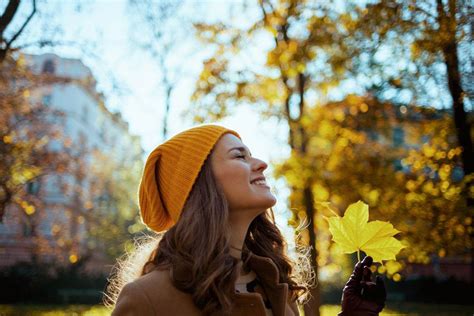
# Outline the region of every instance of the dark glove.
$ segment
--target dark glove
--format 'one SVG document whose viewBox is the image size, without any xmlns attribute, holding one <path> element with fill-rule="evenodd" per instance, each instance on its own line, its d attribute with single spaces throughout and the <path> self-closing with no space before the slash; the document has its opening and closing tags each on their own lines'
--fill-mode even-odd
<svg viewBox="0 0 474 316">
<path fill-rule="evenodd" d="M 385 306 L 386 294 L 385 284 L 380 276 L 376 276 L 376 282 L 372 282 L 371 278 L 372 274 L 370 267 L 373 261 L 372 257 L 366 256 L 362 261 L 357 263 L 349 280 L 346 284 L 343 290 L 342 301 L 342 310 L 337 316 L 377 316 L 384 307 Z"/>
</svg>

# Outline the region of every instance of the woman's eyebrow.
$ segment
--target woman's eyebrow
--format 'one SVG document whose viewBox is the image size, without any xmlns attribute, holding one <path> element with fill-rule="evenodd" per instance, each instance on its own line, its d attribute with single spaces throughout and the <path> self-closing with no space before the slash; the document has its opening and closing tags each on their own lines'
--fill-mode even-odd
<svg viewBox="0 0 474 316">
<path fill-rule="evenodd" d="M 252 156 L 251 151 L 244 147 L 234 147 L 228 150 L 228 152 L 229 152 L 235 149 L 236 149 L 240 151 L 246 153 L 244 152 L 248 152 L 249 156 Z"/>
</svg>

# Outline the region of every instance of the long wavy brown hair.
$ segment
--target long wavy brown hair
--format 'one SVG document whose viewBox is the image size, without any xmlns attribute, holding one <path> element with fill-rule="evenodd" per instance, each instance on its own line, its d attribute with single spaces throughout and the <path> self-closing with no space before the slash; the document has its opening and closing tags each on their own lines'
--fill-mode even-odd
<svg viewBox="0 0 474 316">
<path fill-rule="evenodd" d="M 239 273 L 236 267 L 239 260 L 230 255 L 230 229 L 228 221 L 229 210 L 227 201 L 212 172 L 209 155 L 194 184 L 178 222 L 166 232 L 146 237 L 136 240 L 136 250 L 119 259 L 111 274 L 104 298 L 105 305 L 113 308 L 121 290 L 127 283 L 155 269 L 172 269 L 172 282 L 176 288 L 191 295 L 194 303 L 206 315 L 230 313 L 232 303 L 231 296 L 235 292 L 234 285 Z M 309 298 L 309 288 L 313 286 L 314 276 L 308 257 L 308 249 L 299 247 L 295 252 L 297 259 L 293 261 L 287 255 L 287 245 L 283 236 L 276 225 L 273 210 L 269 209 L 255 218 L 250 225 L 244 242 L 243 257 L 250 251 L 258 255 L 271 258 L 280 271 L 280 283 L 288 283 L 291 299 L 298 299 L 301 303 Z M 179 275 L 187 275 L 185 279 L 179 279 Z"/>
</svg>

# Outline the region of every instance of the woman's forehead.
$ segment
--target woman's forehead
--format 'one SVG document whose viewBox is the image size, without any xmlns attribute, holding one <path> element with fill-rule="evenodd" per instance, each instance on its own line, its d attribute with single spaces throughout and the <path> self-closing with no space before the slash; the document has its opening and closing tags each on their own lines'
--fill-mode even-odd
<svg viewBox="0 0 474 316">
<path fill-rule="evenodd" d="M 219 151 L 226 152 L 227 152 L 233 148 L 240 147 L 242 147 L 248 151 L 249 151 L 248 147 L 241 141 L 241 139 L 236 136 L 232 134 L 229 133 L 222 136 L 217 145 Z"/>
</svg>

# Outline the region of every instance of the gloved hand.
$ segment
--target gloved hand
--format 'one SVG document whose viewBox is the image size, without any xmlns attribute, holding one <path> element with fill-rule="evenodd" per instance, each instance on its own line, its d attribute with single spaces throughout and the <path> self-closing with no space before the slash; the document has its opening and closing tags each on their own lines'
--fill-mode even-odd
<svg viewBox="0 0 474 316">
<path fill-rule="evenodd" d="M 371 277 L 372 273 L 370 267 L 373 261 L 372 257 L 366 256 L 362 261 L 357 263 L 349 280 L 346 284 L 343 290 L 342 301 L 342 310 L 337 316 L 377 316 L 384 307 L 385 306 L 386 294 L 385 284 L 380 276 L 376 276 L 376 282 L 373 282 Z"/>
</svg>

